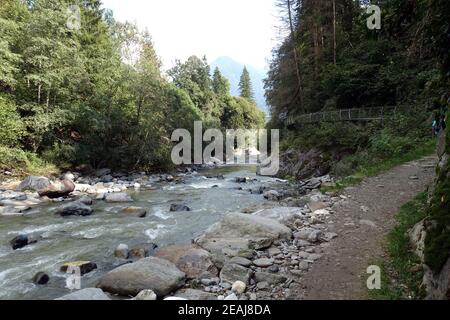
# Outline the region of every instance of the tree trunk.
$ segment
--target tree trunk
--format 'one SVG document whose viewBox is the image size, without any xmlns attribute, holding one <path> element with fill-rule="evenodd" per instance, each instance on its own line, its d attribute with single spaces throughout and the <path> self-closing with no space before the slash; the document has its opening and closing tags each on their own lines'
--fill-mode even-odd
<svg viewBox="0 0 450 320">
<path fill-rule="evenodd" d="M 337 62 L 336 52 L 337 48 L 336 33 L 336 0 L 333 0 L 333 60 L 335 66 Z"/>
<path fill-rule="evenodd" d="M 297 80 L 298 84 L 298 92 L 300 100 L 301 108 L 302 109 L 304 108 L 303 99 L 303 95 L 302 80 L 300 70 L 300 61 L 295 42 L 295 33 L 293 21 L 292 16 L 291 4 L 291 0 L 287 0 L 287 5 L 289 20 L 290 30 L 294 56 L 296 71 Z"/>
</svg>

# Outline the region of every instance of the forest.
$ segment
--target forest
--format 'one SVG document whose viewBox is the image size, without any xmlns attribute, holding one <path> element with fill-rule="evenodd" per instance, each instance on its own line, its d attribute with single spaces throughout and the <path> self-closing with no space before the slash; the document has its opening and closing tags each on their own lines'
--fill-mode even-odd
<svg viewBox="0 0 450 320">
<path fill-rule="evenodd" d="M 195 120 L 203 121 L 205 128 L 255 128 L 264 126 L 264 115 L 253 102 L 251 82 L 245 69 L 241 83 L 241 97 L 231 97 L 228 80 L 222 76 L 219 70 L 211 70 L 205 58 L 193 56 L 186 61 L 178 61 L 169 72 L 163 72 L 161 63 L 148 30 L 139 30 L 135 24 L 115 22 L 112 12 L 102 9 L 101 0 L 0 0 L 0 169 L 11 173 L 50 172 L 59 168 L 74 168 L 80 166 L 96 168 L 105 167 L 116 169 L 150 171 L 170 168 L 171 134 L 175 128 L 191 129 Z M 68 11 L 74 4 L 77 11 Z"/>
<path fill-rule="evenodd" d="M 382 163 L 422 148 L 428 152 L 434 149 L 434 143 L 429 147 L 432 134 L 431 125 L 435 114 L 444 113 L 448 105 L 449 91 L 450 50 L 449 27 L 450 6 L 448 1 L 430 0 L 390 0 L 368 1 L 338 0 L 323 1 L 295 0 L 279 0 L 278 5 L 284 18 L 285 37 L 278 48 L 274 49 L 269 74 L 265 84 L 268 103 L 271 107 L 271 128 L 283 128 L 283 148 L 308 150 L 314 148 L 325 150 L 333 160 L 333 172 L 339 176 L 347 176 L 370 163 Z M 304 114 L 323 111 L 394 106 L 401 112 L 383 122 L 350 122 L 286 125 L 286 120 Z M 365 10 L 369 4 L 381 7 L 381 28 L 372 30 L 367 27 L 367 21 L 372 13 Z"/>
</svg>

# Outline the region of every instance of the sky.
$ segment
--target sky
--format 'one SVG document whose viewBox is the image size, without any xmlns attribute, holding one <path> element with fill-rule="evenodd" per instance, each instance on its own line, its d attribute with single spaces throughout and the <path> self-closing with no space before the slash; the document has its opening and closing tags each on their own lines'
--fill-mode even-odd
<svg viewBox="0 0 450 320">
<path fill-rule="evenodd" d="M 271 55 L 272 48 L 276 45 L 278 20 L 274 0 L 103 0 L 104 7 L 113 10 L 115 19 L 122 22 L 127 21 L 136 23 L 141 30 L 147 28 L 152 36 L 156 50 L 163 62 L 165 70 L 172 67 L 176 59 L 185 60 L 192 55 L 202 56 L 206 55 L 210 63 L 220 56 L 228 56 L 244 64 L 252 65 L 261 69 L 267 69 L 267 62 Z"/>
</svg>

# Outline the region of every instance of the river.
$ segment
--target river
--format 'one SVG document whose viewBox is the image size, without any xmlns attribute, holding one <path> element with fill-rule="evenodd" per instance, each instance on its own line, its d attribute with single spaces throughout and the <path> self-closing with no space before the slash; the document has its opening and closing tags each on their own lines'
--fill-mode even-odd
<svg viewBox="0 0 450 320">
<path fill-rule="evenodd" d="M 59 271 L 61 265 L 66 262 L 75 261 L 92 261 L 98 265 L 98 269 L 82 277 L 82 287 L 94 287 L 101 276 L 115 267 L 116 260 L 113 255 L 114 249 L 120 244 L 126 244 L 131 248 L 135 245 L 147 243 L 156 243 L 160 247 L 172 244 L 186 244 L 206 230 L 210 226 L 219 221 L 226 214 L 264 203 L 263 195 L 253 195 L 247 190 L 238 190 L 240 185 L 235 182 L 235 177 L 246 177 L 257 178 L 257 181 L 248 185 L 243 185 L 243 189 L 281 184 L 277 180 L 265 177 L 257 177 L 253 168 L 244 167 L 228 167 L 205 172 L 185 179 L 185 184 L 164 183 L 156 184 L 154 190 L 129 193 L 136 200 L 132 205 L 147 208 L 148 213 L 146 218 L 134 218 L 120 214 L 121 209 L 130 206 L 130 203 L 112 204 L 101 201 L 93 202 L 94 215 L 87 217 L 79 217 L 63 218 L 53 213 L 61 204 L 55 203 L 39 206 L 24 217 L 0 217 L 0 299 L 54 299 L 70 292 L 65 288 L 67 275 Z M 31 234 L 38 239 L 37 243 L 15 251 L 10 248 L 9 241 L 20 233 Z M 52 278 L 46 286 L 38 286 L 33 283 L 32 278 L 39 271 L 45 272 Z M 170 204 L 180 202 L 189 206 L 192 210 L 188 212 L 169 212 Z M 225 179 L 214 178 L 210 179 L 205 175 L 222 175 Z"/>
</svg>

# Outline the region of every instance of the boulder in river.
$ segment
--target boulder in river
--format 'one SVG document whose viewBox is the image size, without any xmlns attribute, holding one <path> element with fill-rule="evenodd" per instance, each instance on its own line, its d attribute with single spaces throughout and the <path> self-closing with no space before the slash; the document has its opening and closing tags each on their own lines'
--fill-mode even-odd
<svg viewBox="0 0 450 320">
<path fill-rule="evenodd" d="M 64 217 L 71 216 L 87 216 L 92 215 L 93 211 L 94 210 L 90 207 L 80 202 L 77 201 L 62 205 L 56 212 L 58 214 Z"/>
<path fill-rule="evenodd" d="M 57 181 L 53 181 L 46 187 L 39 190 L 38 191 L 39 196 L 43 197 L 45 196 L 51 199 L 54 199 L 64 197 L 71 193 L 75 190 L 75 186 L 74 182 L 68 179 L 63 179 L 65 180 Z"/>
<path fill-rule="evenodd" d="M 142 259 L 132 264 L 127 264 L 111 271 L 101 278 L 97 286 L 105 291 L 123 296 L 135 296 L 143 290 L 152 290 L 156 293 L 158 297 L 163 297 L 174 291 L 184 285 L 185 278 L 185 274 L 178 269 L 174 264 L 166 260 L 154 257 Z"/>
<path fill-rule="evenodd" d="M 124 209 L 121 212 L 126 215 L 131 217 L 142 218 L 146 217 L 147 213 L 147 211 L 145 208 L 137 207 L 128 207 Z"/>
<path fill-rule="evenodd" d="M 121 244 L 115 249 L 114 254 L 114 256 L 117 258 L 124 259 L 128 259 L 129 255 L 129 247 L 125 244 Z"/>
<path fill-rule="evenodd" d="M 110 193 L 105 195 L 105 201 L 109 203 L 115 203 L 130 202 L 134 202 L 134 200 L 128 194 L 124 193 Z"/>
<path fill-rule="evenodd" d="M 111 300 L 101 289 L 91 288 L 86 288 L 88 289 L 83 289 L 69 294 L 59 298 L 55 299 L 56 300 L 88 301 L 93 301 L 97 300 L 100 301 Z"/>
<path fill-rule="evenodd" d="M 214 263 L 220 268 L 224 263 L 235 256 L 239 256 L 239 252 L 247 252 L 251 250 L 258 250 L 270 247 L 275 240 L 282 239 L 287 240 L 291 238 L 291 229 L 281 224 L 275 220 L 257 216 L 237 213 L 233 213 L 224 217 L 222 221 L 212 226 L 201 236 L 195 240 L 198 245 L 211 253 L 214 259 Z"/>
<path fill-rule="evenodd" d="M 33 278 L 33 282 L 38 285 L 44 285 L 48 283 L 50 279 L 50 278 L 46 273 L 42 272 L 38 272 Z"/>
<path fill-rule="evenodd" d="M 50 185 L 50 181 L 49 179 L 45 177 L 33 176 L 29 176 L 21 182 L 18 188 L 19 191 L 23 191 L 27 190 L 38 191 L 48 187 Z"/>
<path fill-rule="evenodd" d="M 192 210 L 187 206 L 182 204 L 172 204 L 170 208 L 170 211 L 173 212 L 190 211 Z"/>
<path fill-rule="evenodd" d="M 61 272 L 66 272 L 70 271 L 79 270 L 81 275 L 83 275 L 91 272 L 96 269 L 97 269 L 97 265 L 95 263 L 88 261 L 79 261 L 75 262 L 69 262 L 64 264 L 60 269 Z"/>
<path fill-rule="evenodd" d="M 12 246 L 13 250 L 17 250 L 22 248 L 28 245 L 36 243 L 37 241 L 31 238 L 31 236 L 24 234 L 22 234 L 17 236 L 10 241 L 10 245 Z"/>
<path fill-rule="evenodd" d="M 78 199 L 79 202 L 89 206 L 93 204 L 93 199 L 91 197 L 87 196 L 83 196 Z"/>
<path fill-rule="evenodd" d="M 161 249 L 156 252 L 156 257 L 168 260 L 175 264 L 177 268 L 184 272 L 189 279 L 195 279 L 201 276 L 215 277 L 218 275 L 218 270 L 212 261 L 212 256 L 208 252 L 203 249 L 188 245 L 185 246 L 169 246 Z"/>
<path fill-rule="evenodd" d="M 277 191 L 275 190 L 272 190 L 265 192 L 263 196 L 265 197 L 264 198 L 270 201 L 280 201 L 282 199 L 282 195 Z"/>
<path fill-rule="evenodd" d="M 146 243 L 144 244 L 138 245 L 132 248 L 129 252 L 129 258 L 132 259 L 140 259 L 152 256 L 154 255 L 155 251 L 158 247 L 156 244 L 152 243 Z"/>
</svg>

